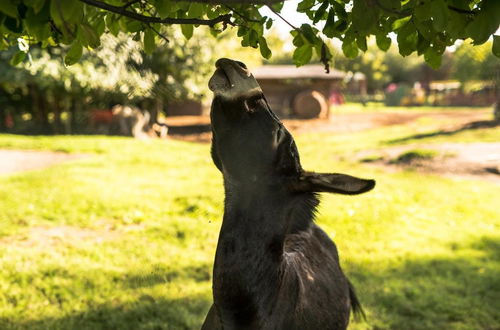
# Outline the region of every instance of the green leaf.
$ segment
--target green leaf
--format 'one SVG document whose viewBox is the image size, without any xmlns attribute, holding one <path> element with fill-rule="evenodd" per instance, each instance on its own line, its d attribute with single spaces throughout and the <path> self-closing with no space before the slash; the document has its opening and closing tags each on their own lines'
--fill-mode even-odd
<svg viewBox="0 0 500 330">
<path fill-rule="evenodd" d="M 100 43 L 100 37 L 97 33 L 93 27 L 86 23 L 84 23 L 78 26 L 81 30 L 86 45 L 90 46 L 91 48 L 95 48 L 99 47 Z"/>
<path fill-rule="evenodd" d="M 207 18 L 209 19 L 213 19 L 219 16 L 219 11 L 220 10 L 209 7 L 206 13 L 207 14 Z"/>
<path fill-rule="evenodd" d="M 427 64 L 428 63 L 433 69 L 437 69 L 441 66 L 441 62 L 442 58 L 441 55 L 436 52 L 432 47 L 430 47 L 425 51 L 424 56 L 424 58 Z"/>
<path fill-rule="evenodd" d="M 465 32 L 465 28 L 468 22 L 467 17 L 467 16 L 462 14 L 451 11 L 449 11 L 449 16 L 446 30 L 449 35 L 454 38 L 462 39 L 466 39 L 467 37 Z"/>
<path fill-rule="evenodd" d="M 368 34 L 370 30 L 374 27 L 378 20 L 378 8 L 375 6 L 368 5 L 366 0 L 357 0 L 353 2 L 353 6 L 351 15 L 352 21 L 352 28 L 359 33 Z"/>
<path fill-rule="evenodd" d="M 483 43 L 487 41 L 491 35 L 495 33 L 500 23 L 500 15 L 497 13 L 500 13 L 500 1 L 496 0 L 483 0 L 483 6 L 480 12 L 475 17 L 473 21 L 466 27 L 466 31 L 468 35 L 474 40 L 474 45 L 478 45 Z"/>
<path fill-rule="evenodd" d="M 241 25 L 239 26 L 238 27 L 238 32 L 235 34 L 239 37 L 241 37 L 248 33 L 248 28 L 245 26 Z"/>
<path fill-rule="evenodd" d="M 309 43 L 313 44 L 316 42 L 317 38 L 316 34 L 312 28 L 309 24 L 302 24 L 300 28 L 300 30 L 305 38 Z"/>
<path fill-rule="evenodd" d="M 20 63 L 25 59 L 26 55 L 26 53 L 22 51 L 17 51 L 12 57 L 9 63 L 11 64 L 9 65 L 15 66 Z"/>
<path fill-rule="evenodd" d="M 25 4 L 33 9 L 35 13 L 39 13 L 42 8 L 43 8 L 45 4 L 45 0 L 25 0 L 24 2 Z"/>
<path fill-rule="evenodd" d="M 296 66 L 301 66 L 307 64 L 311 60 L 312 54 L 312 46 L 309 44 L 305 44 L 295 49 L 295 50 L 293 54 L 293 61 Z"/>
<path fill-rule="evenodd" d="M 264 37 L 260 37 L 259 40 L 259 47 L 261 55 L 265 58 L 268 59 L 272 56 L 272 52 L 271 51 L 268 47 L 266 40 Z"/>
<path fill-rule="evenodd" d="M 318 8 L 314 14 L 313 23 L 315 24 L 321 20 L 324 19 L 324 15 L 326 14 L 326 10 L 328 9 L 329 5 L 328 1 L 324 1 L 322 5 Z"/>
<path fill-rule="evenodd" d="M 271 28 L 273 24 L 273 20 L 270 18 L 269 18 L 266 23 L 266 28 L 267 30 L 271 29 Z"/>
<path fill-rule="evenodd" d="M 249 41 L 249 39 L 248 35 L 244 35 L 241 41 L 242 48 L 243 47 L 249 47 L 250 45 L 248 39 Z"/>
<path fill-rule="evenodd" d="M 408 16 L 403 18 L 395 20 L 392 24 L 392 30 L 397 30 L 403 27 L 411 18 L 411 16 Z"/>
<path fill-rule="evenodd" d="M 377 3 L 380 4 L 382 7 L 395 12 L 400 12 L 401 10 L 401 0 L 377 0 L 376 4 Z"/>
<path fill-rule="evenodd" d="M 367 50 L 367 44 L 366 37 L 364 36 L 358 36 L 356 39 L 356 43 L 359 49 L 366 53 Z"/>
<path fill-rule="evenodd" d="M 104 33 L 105 29 L 105 26 L 104 15 L 100 14 L 94 17 L 94 20 L 91 25 L 94 29 L 98 36 L 100 36 Z"/>
<path fill-rule="evenodd" d="M 418 36 L 417 47 L 417 51 L 419 56 L 425 53 L 425 51 L 429 48 L 430 44 L 430 42 L 419 33 Z"/>
<path fill-rule="evenodd" d="M 155 42 L 155 32 L 150 29 L 148 29 L 144 31 L 143 41 L 144 49 L 145 53 L 149 55 L 152 54 L 156 47 Z"/>
<path fill-rule="evenodd" d="M 15 33 L 22 33 L 23 31 L 23 20 L 19 20 L 11 17 L 10 16 L 6 16 L 3 23 L 6 28 L 11 31 Z"/>
<path fill-rule="evenodd" d="M 18 14 L 17 6 L 12 3 L 12 1 L 6 0 L 1 0 L 0 3 L 0 12 L 2 12 L 7 15 L 13 18 L 17 18 Z"/>
<path fill-rule="evenodd" d="M 304 39 L 304 38 L 301 33 L 296 32 L 298 31 L 292 30 L 290 33 L 295 36 L 294 37 L 292 41 L 292 42 L 295 47 L 300 47 L 305 44 Z"/>
<path fill-rule="evenodd" d="M 186 39 L 188 40 L 193 36 L 193 32 L 194 28 L 193 25 L 189 24 L 181 24 L 181 30 Z"/>
<path fill-rule="evenodd" d="M 156 7 L 158 13 L 161 18 L 165 18 L 169 16 L 171 12 L 172 12 L 176 9 L 175 8 L 170 0 L 156 0 L 155 3 L 155 9 Z"/>
<path fill-rule="evenodd" d="M 245 26 L 241 25 L 239 26 L 238 27 L 237 36 L 240 37 L 241 37 L 247 34 L 248 33 L 248 29 Z"/>
<path fill-rule="evenodd" d="M 182 13 L 184 16 L 189 10 L 189 8 L 191 4 L 191 2 L 185 1 L 176 1 L 176 8 L 178 13 Z"/>
<path fill-rule="evenodd" d="M 125 29 L 126 31 L 134 33 L 139 32 L 143 29 L 143 26 L 141 22 L 134 20 L 126 18 L 127 19 L 120 18 L 119 22 L 123 25 L 122 21 L 123 23 L 124 21 Z"/>
<path fill-rule="evenodd" d="M 322 32 L 329 38 L 333 38 L 335 35 L 335 13 L 333 9 L 331 9 L 328 14 L 327 20 L 325 21 L 325 25 Z"/>
<path fill-rule="evenodd" d="M 358 48 L 355 42 L 353 41 L 345 41 L 345 39 L 342 45 L 342 50 L 345 56 L 352 59 L 357 57 L 358 53 Z"/>
<path fill-rule="evenodd" d="M 201 18 L 205 12 L 206 10 L 206 4 L 194 2 L 190 5 L 187 17 L 190 18 Z"/>
<path fill-rule="evenodd" d="M 415 7 L 414 11 L 414 15 L 417 19 L 419 21 L 426 21 L 431 19 L 433 11 L 432 10 L 432 4 L 430 4 L 434 1 L 419 1 Z"/>
<path fill-rule="evenodd" d="M 25 20 L 26 28 L 27 32 L 36 38 L 37 41 L 42 41 L 50 37 L 51 32 L 48 24 L 39 24 L 41 25 L 35 24 L 31 24 L 30 20 Z"/>
<path fill-rule="evenodd" d="M 376 43 L 379 49 L 383 51 L 387 51 L 390 47 L 391 43 L 392 40 L 388 37 L 385 35 L 376 35 Z"/>
<path fill-rule="evenodd" d="M 69 66 L 74 64 L 78 62 L 82 55 L 83 49 L 82 45 L 77 41 L 75 41 L 71 46 L 66 54 L 65 58 L 64 59 L 65 64 Z"/>
<path fill-rule="evenodd" d="M 436 31 L 442 31 L 446 26 L 448 14 L 448 8 L 446 2 L 443 0 L 432 0 L 431 3 L 432 19 L 433 25 Z"/>
<path fill-rule="evenodd" d="M 346 20 L 348 17 L 348 15 L 345 9 L 345 4 L 338 3 L 337 1 L 333 1 L 333 3 L 331 2 L 332 5 L 335 11 L 337 17 L 340 19 Z"/>
<path fill-rule="evenodd" d="M 423 35 L 426 39 L 430 40 L 434 39 L 437 33 L 438 32 L 434 29 L 432 21 L 425 21 L 423 22 L 418 22 L 416 23 L 416 27 L 419 33 Z"/>
<path fill-rule="evenodd" d="M 258 34 L 255 30 L 251 29 L 249 34 L 248 37 L 248 41 L 250 46 L 254 48 L 257 48 L 258 46 L 259 35 Z"/>
<path fill-rule="evenodd" d="M 120 30 L 120 27 L 117 19 L 115 15 L 108 13 L 105 18 L 106 26 L 111 33 L 115 36 L 117 36 Z"/>
<path fill-rule="evenodd" d="M 335 22 L 334 27 L 335 30 L 337 35 L 338 35 L 344 32 L 348 27 L 348 23 L 346 20 L 342 19 Z"/>
<path fill-rule="evenodd" d="M 410 22 L 402 27 L 398 32 L 397 38 L 399 50 L 399 52 L 402 56 L 406 56 L 410 55 L 414 51 L 415 51 L 417 47 L 418 37 L 418 33 L 416 30 L 414 25 Z"/>
<path fill-rule="evenodd" d="M 315 5 L 315 0 L 303 0 L 298 4 L 297 9 L 297 11 L 302 13 L 308 10 L 313 7 L 314 3 Z"/>
<path fill-rule="evenodd" d="M 493 54 L 497 57 L 500 58 L 500 36 L 496 35 L 493 36 L 493 41 L 492 50 Z"/>
<path fill-rule="evenodd" d="M 42 12 L 36 13 L 33 8 L 28 8 L 24 22 L 26 30 L 29 35 L 34 36 L 37 41 L 41 41 L 47 39 L 50 35 L 50 28 L 48 23 L 49 19 L 49 8 L 47 5 Z"/>
<path fill-rule="evenodd" d="M 56 25 L 63 25 L 69 23 L 79 23 L 83 17 L 83 3 L 77 0 L 51 0 L 50 5 L 50 14 Z"/>
<path fill-rule="evenodd" d="M 278 12 L 280 12 L 282 10 L 284 3 L 285 2 L 279 2 L 277 3 L 273 3 L 271 6 L 271 8 Z"/>
</svg>

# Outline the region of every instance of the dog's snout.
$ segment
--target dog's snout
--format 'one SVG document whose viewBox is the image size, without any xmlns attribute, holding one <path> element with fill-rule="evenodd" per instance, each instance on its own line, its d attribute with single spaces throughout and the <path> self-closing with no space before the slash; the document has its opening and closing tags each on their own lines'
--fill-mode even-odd
<svg viewBox="0 0 500 330">
<path fill-rule="evenodd" d="M 235 61 L 239 66 L 246 70 L 248 70 L 247 66 L 242 62 L 238 61 Z"/>
<path fill-rule="evenodd" d="M 221 58 L 216 61 L 216 68 L 219 68 L 225 70 L 234 70 L 237 72 L 242 73 L 246 76 L 249 76 L 249 71 L 246 65 L 242 62 L 233 60 L 226 58 Z"/>
</svg>

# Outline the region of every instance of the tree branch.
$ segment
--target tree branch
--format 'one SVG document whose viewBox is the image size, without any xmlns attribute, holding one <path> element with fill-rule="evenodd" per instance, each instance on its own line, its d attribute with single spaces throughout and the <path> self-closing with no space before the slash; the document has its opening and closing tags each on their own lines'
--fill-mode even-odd
<svg viewBox="0 0 500 330">
<path fill-rule="evenodd" d="M 287 24 L 294 30 L 300 31 L 299 29 L 289 22 L 269 4 L 266 4 L 269 9 L 277 16 L 283 21 Z"/>
<path fill-rule="evenodd" d="M 120 6 L 124 9 L 125 9 L 134 4 L 141 1 L 142 0 L 132 0 L 130 1 L 124 5 L 122 6 Z"/>
<path fill-rule="evenodd" d="M 404 11 L 399 11 L 392 8 L 389 8 L 385 6 L 378 0 L 374 0 L 375 4 L 381 9 L 386 12 L 397 16 L 400 17 L 406 17 L 412 15 L 411 11 L 410 10 Z M 448 9 L 456 12 L 462 14 L 474 15 L 478 12 L 473 10 L 462 9 L 451 5 L 447 5 Z"/>
<path fill-rule="evenodd" d="M 405 11 L 399 11 L 395 9 L 391 8 L 389 8 L 384 5 L 378 0 L 374 0 L 375 4 L 381 9 L 386 12 L 397 16 L 400 17 L 406 17 L 412 14 L 411 13 L 410 11 L 403 12 Z"/>
<path fill-rule="evenodd" d="M 232 15 L 230 14 L 221 15 L 215 18 L 206 20 L 202 19 L 186 18 L 167 18 L 163 19 L 159 17 L 146 16 L 133 12 L 127 10 L 122 7 L 115 6 L 96 0 L 79 0 L 79 1 L 91 6 L 93 6 L 101 9 L 128 17 L 141 22 L 148 23 L 178 24 L 189 24 L 214 26 L 216 24 L 222 22 L 226 24 L 234 25 L 231 21 Z"/>
<path fill-rule="evenodd" d="M 258 23 L 261 21 L 253 19 L 252 19 L 240 13 L 233 8 L 225 4 L 224 5 L 224 6 L 233 12 L 237 15 L 244 19 L 245 21 L 250 22 L 254 22 Z"/>
<path fill-rule="evenodd" d="M 240 0 L 196 0 L 191 2 L 195 2 L 204 3 L 215 4 L 219 4 L 223 5 L 232 4 L 230 5 L 239 4 L 251 4 L 262 5 L 278 3 L 288 1 L 286 0 L 254 0 L 250 1 Z M 184 1 L 182 0 L 173 0 L 176 1 Z"/>
<path fill-rule="evenodd" d="M 450 5 L 448 5 L 448 9 L 449 9 L 458 13 L 465 14 L 470 14 L 475 15 L 477 13 L 476 11 L 463 9 Z"/>
</svg>

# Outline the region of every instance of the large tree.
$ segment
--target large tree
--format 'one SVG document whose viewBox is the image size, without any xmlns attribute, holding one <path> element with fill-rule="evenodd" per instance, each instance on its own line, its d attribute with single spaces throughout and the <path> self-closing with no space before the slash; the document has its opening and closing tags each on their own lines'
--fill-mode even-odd
<svg viewBox="0 0 500 330">
<path fill-rule="evenodd" d="M 344 56 L 354 59 L 360 51 L 367 51 L 367 36 L 376 36 L 376 45 L 385 52 L 391 44 L 390 32 L 396 34 L 400 55 L 407 56 L 415 52 L 423 57 L 433 67 L 439 67 L 446 47 L 454 44 L 456 40 L 471 39 L 475 45 L 483 44 L 493 36 L 492 52 L 500 58 L 500 36 L 494 36 L 500 24 L 500 0 L 302 0 L 298 3 L 297 11 L 304 13 L 311 19 L 311 23 L 297 26 L 279 14 L 284 1 L 268 0 L 209 0 L 187 1 L 165 0 L 1 0 L 0 5 L 0 32 L 3 37 L 0 46 L 5 49 L 13 45 L 19 45 L 19 51 L 13 57 L 11 63 L 16 64 L 24 59 L 28 50 L 27 44 L 41 43 L 45 47 L 60 44 L 70 45 L 65 57 L 66 65 L 74 64 L 80 59 L 83 48 L 93 49 L 98 47 L 103 34 L 125 32 L 142 41 L 146 53 L 152 53 L 158 42 L 175 43 L 163 34 L 164 28 L 170 25 L 180 25 L 185 38 L 190 40 L 194 29 L 200 26 L 208 26 L 214 36 L 229 27 L 236 27 L 242 46 L 259 47 L 263 57 L 268 58 L 272 55 L 263 33 L 274 23 L 271 18 L 263 16 L 259 10 L 262 6 L 267 6 L 291 26 L 295 50 L 293 56 L 294 64 L 301 65 L 309 63 L 314 51 L 327 67 L 332 55 L 325 40 L 335 38 L 341 40 Z"/>
</svg>

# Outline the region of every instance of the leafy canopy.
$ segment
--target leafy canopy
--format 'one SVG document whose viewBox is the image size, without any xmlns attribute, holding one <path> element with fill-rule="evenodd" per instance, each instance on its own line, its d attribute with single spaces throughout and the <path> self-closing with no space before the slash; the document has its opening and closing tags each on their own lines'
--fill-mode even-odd
<svg viewBox="0 0 500 330">
<path fill-rule="evenodd" d="M 272 55 L 263 32 L 272 27 L 273 19 L 262 15 L 259 9 L 263 6 L 268 6 L 292 27 L 293 43 L 295 47 L 293 58 L 295 65 L 303 65 L 309 62 L 315 53 L 327 67 L 332 56 L 326 40 L 334 38 L 341 40 L 344 56 L 354 59 L 360 51 L 367 51 L 367 36 L 376 36 L 376 45 L 383 51 L 389 49 L 391 43 L 390 32 L 397 36 L 399 52 L 403 57 L 415 53 L 423 56 L 428 64 L 435 68 L 439 67 L 446 47 L 454 44 L 456 40 L 472 39 L 474 45 L 484 44 L 497 30 L 500 23 L 500 1 L 494 0 L 300 0 L 296 11 L 307 14 L 312 23 L 295 26 L 279 15 L 284 1 L 264 1 L 212 0 L 186 1 L 164 0 L 1 0 L 0 5 L 0 32 L 3 38 L 0 44 L 0 50 L 14 45 L 20 49 L 12 58 L 11 64 L 16 64 L 24 60 L 30 44 L 41 43 L 44 48 L 60 44 L 69 45 L 64 61 L 69 66 L 79 61 L 83 48 L 94 49 L 100 45 L 102 35 L 106 33 L 117 35 L 122 32 L 132 35 L 135 40 L 140 40 L 146 53 L 152 53 L 159 42 L 173 43 L 177 40 L 169 40 L 162 32 L 168 25 L 180 25 L 184 38 L 191 39 L 195 27 L 209 26 L 212 35 L 216 36 L 228 27 L 235 27 L 242 46 L 258 48 L 265 59 Z M 492 52 L 500 58 L 500 36 L 493 36 Z"/>
</svg>

